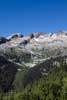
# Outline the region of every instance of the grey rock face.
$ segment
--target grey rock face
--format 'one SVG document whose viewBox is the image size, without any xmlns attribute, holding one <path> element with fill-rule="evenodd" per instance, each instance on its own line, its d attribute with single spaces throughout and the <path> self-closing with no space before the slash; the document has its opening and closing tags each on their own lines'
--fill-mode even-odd
<svg viewBox="0 0 67 100">
<path fill-rule="evenodd" d="M 0 37 L 0 44 L 6 43 L 8 40 L 5 38 L 4 37 Z"/>
<path fill-rule="evenodd" d="M 3 40 L 6 43 L 2 44 L 2 43 L 0 45 L 0 55 L 4 55 L 5 56 L 9 59 L 14 60 L 12 61 L 17 61 L 19 63 L 21 62 L 22 63 L 26 65 L 26 66 L 30 66 L 31 68 L 31 65 L 34 66 L 39 63 L 40 63 L 44 60 L 51 57 L 60 56 L 60 55 L 62 56 L 67 55 L 67 31 L 60 31 L 55 33 L 51 32 L 53 33 L 49 33 L 39 32 L 33 33 L 30 35 L 22 37 L 24 36 L 18 33 L 16 34 L 14 34 L 4 39 Z M 11 41 L 7 41 L 7 38 L 11 39 L 9 40 Z M 1 38 L 1 42 L 3 41 L 2 40 Z M 29 57 L 28 54 L 30 55 Z M 27 59 L 27 55 L 28 57 Z"/>
</svg>

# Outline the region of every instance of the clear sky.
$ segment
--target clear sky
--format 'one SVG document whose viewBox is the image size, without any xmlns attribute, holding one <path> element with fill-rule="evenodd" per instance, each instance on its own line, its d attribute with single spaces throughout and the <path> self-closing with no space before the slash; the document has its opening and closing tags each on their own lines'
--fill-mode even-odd
<svg viewBox="0 0 67 100">
<path fill-rule="evenodd" d="M 67 0 L 0 0 L 0 35 L 9 35 L 11 33 L 20 32 L 26 34 L 30 33 L 31 32 L 52 32 L 60 30 L 60 29 L 67 30 Z"/>
</svg>

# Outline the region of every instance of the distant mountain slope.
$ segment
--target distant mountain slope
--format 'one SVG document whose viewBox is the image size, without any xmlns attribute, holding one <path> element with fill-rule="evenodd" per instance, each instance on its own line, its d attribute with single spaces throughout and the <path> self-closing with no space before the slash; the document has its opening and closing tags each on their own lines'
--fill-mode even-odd
<svg viewBox="0 0 67 100">
<path fill-rule="evenodd" d="M 1 38 L 0 51 L 0 79 L 1 77 L 0 84 L 0 88 L 4 90 L 4 91 L 8 91 L 11 88 L 16 88 L 14 89 L 19 90 L 26 87 L 26 85 L 30 84 L 37 80 L 38 80 L 44 75 L 48 75 L 49 71 L 51 71 L 56 66 L 60 66 L 60 62 L 66 62 L 67 64 L 67 32 L 65 31 L 60 31 L 56 33 L 48 33 L 38 32 L 30 34 L 31 35 L 24 36 L 18 33 L 12 35 L 6 38 Z M 7 40 L 4 42 L 3 42 L 4 40 L 3 39 Z"/>
<path fill-rule="evenodd" d="M 23 63 L 27 66 L 32 67 L 36 65 L 37 63 L 41 62 L 47 58 L 56 56 L 60 56 L 67 55 L 67 31 L 58 31 L 60 32 L 53 33 L 49 33 L 39 32 L 31 33 L 30 35 L 24 36 L 19 33 L 13 34 L 9 36 L 6 38 L 5 39 L 7 41 L 3 42 L 4 41 L 4 38 L 1 39 L 0 50 L 0 54 L 6 56 L 7 58 L 17 62 L 21 64 L 22 63 Z"/>
</svg>

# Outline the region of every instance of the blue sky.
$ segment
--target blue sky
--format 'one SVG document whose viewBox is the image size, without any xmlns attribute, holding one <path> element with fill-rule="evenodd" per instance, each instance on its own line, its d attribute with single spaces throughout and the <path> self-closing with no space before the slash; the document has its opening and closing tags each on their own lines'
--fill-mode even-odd
<svg viewBox="0 0 67 100">
<path fill-rule="evenodd" d="M 0 35 L 6 36 L 12 33 L 19 32 L 26 34 L 33 32 L 51 32 L 61 30 L 59 29 L 67 30 L 67 0 L 0 0 Z"/>
</svg>

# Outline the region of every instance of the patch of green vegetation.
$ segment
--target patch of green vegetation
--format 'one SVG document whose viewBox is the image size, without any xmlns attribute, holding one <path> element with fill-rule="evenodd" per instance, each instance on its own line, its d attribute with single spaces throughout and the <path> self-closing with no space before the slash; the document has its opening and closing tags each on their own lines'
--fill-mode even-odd
<svg viewBox="0 0 67 100">
<path fill-rule="evenodd" d="M 36 80 L 33 84 L 29 85 L 31 84 L 28 85 L 20 91 L 15 91 L 15 90 L 8 93 L 7 93 L 3 96 L 4 95 L 0 93 L 1 95 L 0 94 L 1 99 L 0 100 L 67 100 L 67 64 L 65 63 L 63 63 L 61 62 L 58 68 L 56 65 L 55 68 L 51 71 L 49 72 L 47 76 L 43 76 L 38 80 Z"/>
<path fill-rule="evenodd" d="M 20 91 L 25 87 L 24 83 L 26 78 L 27 73 L 29 69 L 29 67 L 23 66 L 19 67 L 20 70 L 18 70 L 18 73 L 17 71 L 13 84 L 14 88 L 16 91 Z"/>
</svg>

